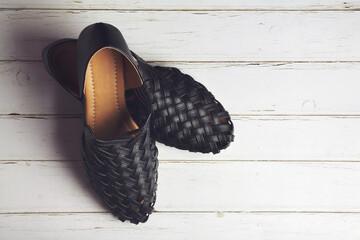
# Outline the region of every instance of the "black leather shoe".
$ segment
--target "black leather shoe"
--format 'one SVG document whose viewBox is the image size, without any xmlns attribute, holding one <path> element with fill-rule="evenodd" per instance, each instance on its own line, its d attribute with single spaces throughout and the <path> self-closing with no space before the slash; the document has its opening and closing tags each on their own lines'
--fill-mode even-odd
<svg viewBox="0 0 360 240">
<path fill-rule="evenodd" d="M 153 111 L 152 122 L 151 124 L 154 129 L 154 136 L 156 140 L 170 146 L 195 152 L 209 153 L 210 152 L 217 153 L 226 148 L 234 140 L 233 129 L 233 125 L 229 114 L 224 108 L 206 88 L 190 76 L 182 73 L 179 69 L 167 67 L 153 67 L 148 64 L 133 52 L 132 55 L 136 60 L 140 67 L 144 85 L 150 97 Z M 76 75 L 76 59 L 73 57 L 77 47 L 76 39 L 63 39 L 49 45 L 43 52 L 43 58 L 47 69 L 52 76 L 64 87 L 77 98 L 80 98 L 77 92 L 78 87 Z"/>
<path fill-rule="evenodd" d="M 207 153 L 211 152 L 215 154 L 228 147 L 234 139 L 233 128 L 233 124 L 229 114 L 206 87 L 193 79 L 190 75 L 184 74 L 177 68 L 156 66 L 152 67 L 134 53 L 141 67 L 148 70 L 148 75 L 144 77 L 144 84 L 149 94 L 152 104 L 153 115 L 152 118 L 152 126 L 154 129 L 154 135 L 156 140 L 166 145 L 193 152 L 198 152 Z"/>
<path fill-rule="evenodd" d="M 150 130 L 151 108 L 150 99 L 143 84 L 141 69 L 128 48 L 126 43 L 119 30 L 109 24 L 97 23 L 87 27 L 81 32 L 77 44 L 77 54 L 74 54 L 74 41 L 68 40 L 62 40 L 46 48 L 43 54 L 46 66 L 52 76 L 57 79 L 74 95 L 81 99 L 84 109 L 84 130 L 82 142 L 82 149 L 84 164 L 91 183 L 95 190 L 118 218 L 122 221 L 128 220 L 133 223 L 145 222 L 153 210 L 156 197 L 158 160 L 157 159 L 157 149 Z M 57 51 L 53 46 L 61 43 L 64 51 Z M 48 64 L 54 59 L 61 60 L 62 64 Z M 70 62 L 66 61 L 67 56 L 72 57 Z M 69 82 L 69 78 L 78 80 L 77 84 L 73 80 Z M 78 64 L 73 64 L 75 58 Z"/>
</svg>

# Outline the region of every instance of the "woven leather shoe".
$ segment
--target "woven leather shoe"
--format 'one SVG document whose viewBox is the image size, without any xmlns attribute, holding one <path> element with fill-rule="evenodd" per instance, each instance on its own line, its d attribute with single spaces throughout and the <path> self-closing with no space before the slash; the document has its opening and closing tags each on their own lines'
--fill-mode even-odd
<svg viewBox="0 0 360 240">
<path fill-rule="evenodd" d="M 152 118 L 152 126 L 154 130 L 155 139 L 160 142 L 166 145 L 193 152 L 198 152 L 207 153 L 211 152 L 215 154 L 228 147 L 234 139 L 233 130 L 233 124 L 229 114 L 206 87 L 193 79 L 190 75 L 184 74 L 178 69 L 173 67 L 162 67 L 158 66 L 152 67 L 139 57 L 134 52 L 140 66 L 147 70 L 148 75 L 144 79 L 144 84 L 149 94 L 152 104 L 153 115 Z"/>
<path fill-rule="evenodd" d="M 132 56 L 136 59 L 139 65 L 146 90 L 149 94 L 151 100 L 153 112 L 152 120 L 151 124 L 154 129 L 154 136 L 156 140 L 167 145 L 193 152 L 212 153 L 217 153 L 226 148 L 234 140 L 233 129 L 233 125 L 229 114 L 224 108 L 207 89 L 207 88 L 195 80 L 191 76 L 182 73 L 179 69 L 169 67 L 151 66 L 138 56 L 132 52 Z M 65 88 L 76 97 L 79 98 L 76 70 L 76 63 L 75 65 L 77 43 L 76 39 L 63 39 L 49 45 L 44 52 L 44 62 L 50 74 Z"/>
<path fill-rule="evenodd" d="M 63 44 L 65 52 L 53 49 L 54 44 L 44 49 L 43 54 L 45 64 L 50 74 L 60 82 L 67 89 L 83 102 L 85 126 L 82 141 L 82 149 L 84 164 L 91 183 L 95 190 L 118 218 L 122 221 L 128 220 L 133 223 L 145 222 L 153 210 L 156 197 L 157 177 L 157 149 L 150 130 L 151 108 L 150 99 L 143 84 L 141 68 L 131 54 L 124 39 L 118 29 L 108 24 L 98 23 L 89 26 L 82 31 L 79 37 L 77 51 L 73 51 L 74 43 L 68 39 L 57 42 Z M 62 64 L 48 65 L 54 58 L 62 61 Z M 71 56 L 71 62 L 66 58 Z M 67 83 L 66 79 L 73 79 Z"/>
</svg>

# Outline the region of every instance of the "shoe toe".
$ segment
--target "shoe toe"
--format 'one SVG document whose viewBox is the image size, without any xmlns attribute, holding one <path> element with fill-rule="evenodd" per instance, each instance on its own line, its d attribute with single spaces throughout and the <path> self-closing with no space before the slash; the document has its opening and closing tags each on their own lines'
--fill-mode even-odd
<svg viewBox="0 0 360 240">
<path fill-rule="evenodd" d="M 156 198 L 157 178 L 157 169 L 158 165 L 157 156 L 157 149 L 150 135 L 150 127 L 147 123 L 142 130 L 138 132 L 135 138 L 123 138 L 118 140 L 108 141 L 97 140 L 92 133 L 90 128 L 85 128 L 83 138 L 83 148 L 82 148 L 84 164 L 91 183 L 96 192 L 111 210 L 113 214 L 123 221 L 128 220 L 133 223 L 146 222 L 153 209 Z"/>
<path fill-rule="evenodd" d="M 190 76 L 182 73 L 177 68 L 159 67 L 148 67 L 149 76 L 144 83 L 152 101 L 153 114 L 152 123 L 154 130 L 156 140 L 169 146 L 173 146 L 180 149 L 188 150 L 192 152 L 213 153 L 218 153 L 223 149 L 227 148 L 234 139 L 234 128 L 229 114 L 213 95 L 205 86 L 196 81 Z"/>
</svg>

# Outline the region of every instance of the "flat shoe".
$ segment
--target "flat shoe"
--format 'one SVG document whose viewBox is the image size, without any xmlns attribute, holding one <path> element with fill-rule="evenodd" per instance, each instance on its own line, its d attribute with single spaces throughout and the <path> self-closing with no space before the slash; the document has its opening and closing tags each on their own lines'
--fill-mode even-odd
<svg viewBox="0 0 360 240">
<path fill-rule="evenodd" d="M 224 108 L 207 89 L 205 86 L 194 80 L 191 76 L 182 73 L 179 69 L 169 67 L 151 66 L 133 52 L 131 53 L 141 67 L 141 73 L 144 81 L 144 85 L 149 95 L 152 105 L 153 114 L 151 124 L 154 129 L 154 136 L 156 141 L 181 149 L 188 150 L 192 152 L 213 153 L 218 153 L 223 149 L 227 148 L 234 139 L 234 128 L 229 114 Z M 76 51 L 76 39 L 63 39 L 49 45 L 44 52 L 44 62 L 49 73 L 64 87 L 77 98 L 80 98 L 77 94 L 78 88 L 74 72 L 73 56 Z"/>
<path fill-rule="evenodd" d="M 74 49 L 73 42 L 68 39 L 59 41 L 44 49 L 43 53 L 44 63 L 50 74 L 75 96 L 82 101 L 84 109 L 84 127 L 82 141 L 82 152 L 84 164 L 91 183 L 97 193 L 115 215 L 122 221 L 128 220 L 133 223 L 145 222 L 152 212 L 156 197 L 158 160 L 157 159 L 157 150 L 150 126 L 150 120 L 152 115 L 150 98 L 143 84 L 143 80 L 140 73 L 142 70 L 128 48 L 126 43 L 119 30 L 109 24 L 97 23 L 87 27 L 81 32 L 77 44 L 77 52 L 67 50 Z M 49 65 L 54 56 L 59 60 L 64 61 L 61 65 Z M 64 46 L 65 52 L 53 50 L 53 46 L 60 43 Z M 70 56 L 72 61 L 67 61 L 66 56 Z M 67 79 L 73 79 L 69 83 Z"/>
</svg>

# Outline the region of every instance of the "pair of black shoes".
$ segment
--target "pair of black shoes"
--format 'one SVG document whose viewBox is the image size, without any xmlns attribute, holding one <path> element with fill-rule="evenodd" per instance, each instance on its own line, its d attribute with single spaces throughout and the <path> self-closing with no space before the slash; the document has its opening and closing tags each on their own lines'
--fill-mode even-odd
<svg viewBox="0 0 360 240">
<path fill-rule="evenodd" d="M 47 70 L 60 84 L 83 103 L 84 113 L 84 128 L 82 142 L 82 152 L 85 167 L 91 183 L 95 190 L 118 218 L 122 221 L 128 220 L 135 224 L 146 221 L 153 210 L 156 197 L 158 160 L 155 141 L 184 150 L 206 153 L 217 153 L 228 146 L 234 139 L 232 122 L 228 113 L 207 89 L 188 75 L 183 74 L 177 68 L 152 67 L 129 49 L 120 31 L 110 24 L 96 23 L 85 28 L 77 39 L 63 39 L 49 45 L 43 52 L 43 59 Z"/>
</svg>

